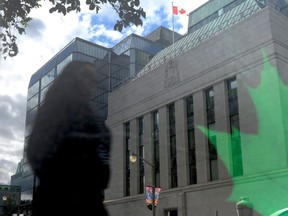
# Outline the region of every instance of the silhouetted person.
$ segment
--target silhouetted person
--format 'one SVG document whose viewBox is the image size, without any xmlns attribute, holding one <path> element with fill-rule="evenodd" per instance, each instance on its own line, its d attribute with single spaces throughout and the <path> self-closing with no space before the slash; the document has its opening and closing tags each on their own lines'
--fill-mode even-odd
<svg viewBox="0 0 288 216">
<path fill-rule="evenodd" d="M 97 78 L 92 64 L 87 62 L 73 61 L 65 67 L 60 75 L 58 75 L 46 94 L 44 102 L 40 107 L 37 114 L 31 135 L 28 141 L 27 152 L 28 160 L 39 181 L 33 202 L 33 216 L 59 216 L 57 215 L 68 216 L 74 215 L 81 216 L 89 215 L 100 216 L 106 216 L 107 214 L 103 204 L 103 191 L 107 187 L 109 179 L 110 132 L 106 126 L 104 120 L 100 118 L 92 111 L 90 103 L 91 98 L 95 92 Z"/>
</svg>

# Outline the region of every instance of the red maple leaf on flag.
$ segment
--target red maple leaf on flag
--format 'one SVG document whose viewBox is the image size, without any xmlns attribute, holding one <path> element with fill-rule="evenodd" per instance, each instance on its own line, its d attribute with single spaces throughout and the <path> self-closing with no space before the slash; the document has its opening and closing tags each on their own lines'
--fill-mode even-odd
<svg viewBox="0 0 288 216">
<path fill-rule="evenodd" d="M 179 13 L 181 14 L 185 14 L 186 12 L 182 7 L 180 11 L 179 9 Z"/>
</svg>

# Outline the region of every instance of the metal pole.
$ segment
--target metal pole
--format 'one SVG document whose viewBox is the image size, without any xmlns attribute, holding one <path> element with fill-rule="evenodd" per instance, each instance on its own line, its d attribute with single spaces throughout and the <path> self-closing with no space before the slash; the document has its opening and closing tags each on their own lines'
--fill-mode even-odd
<svg viewBox="0 0 288 216">
<path fill-rule="evenodd" d="M 175 41 L 174 30 L 174 16 L 173 5 L 173 1 L 172 3 L 172 41 L 173 45 Z"/>
<path fill-rule="evenodd" d="M 155 216 L 156 215 L 155 196 L 156 181 L 155 162 L 155 156 L 154 152 L 155 150 L 153 145 L 152 152 L 152 160 L 153 162 L 151 163 L 142 157 L 137 155 L 137 154 L 132 153 L 130 157 L 130 161 L 133 163 L 136 162 L 136 156 L 138 157 L 150 166 L 151 166 L 152 170 L 152 212 L 153 216 Z"/>
<path fill-rule="evenodd" d="M 155 177 L 156 179 L 155 168 L 155 158 L 153 154 L 153 161 L 154 161 L 152 165 L 152 208 L 153 216 L 157 215 L 156 214 L 155 209 L 156 211 L 155 206 L 155 193 L 156 181 Z"/>
<path fill-rule="evenodd" d="M 18 203 L 17 210 L 17 216 L 20 216 L 20 203 Z"/>
</svg>

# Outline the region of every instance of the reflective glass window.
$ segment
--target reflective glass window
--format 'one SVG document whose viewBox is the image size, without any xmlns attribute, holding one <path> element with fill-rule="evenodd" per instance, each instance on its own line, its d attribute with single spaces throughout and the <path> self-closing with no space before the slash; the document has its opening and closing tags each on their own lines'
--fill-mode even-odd
<svg viewBox="0 0 288 216">
<path fill-rule="evenodd" d="M 233 80 L 228 80 L 227 85 L 228 83 L 228 98 L 229 108 L 229 112 L 230 116 L 238 115 L 238 105 L 237 88 L 237 84 L 236 79 L 231 79 Z"/>
<path fill-rule="evenodd" d="M 144 158 L 145 157 L 144 152 L 144 143 L 143 139 L 144 135 L 144 121 L 143 117 L 139 117 L 141 118 L 138 118 L 138 138 L 139 150 L 138 148 L 140 158 Z M 145 189 L 145 184 L 144 167 L 144 162 L 143 160 L 139 160 L 139 192 L 140 194 L 144 193 Z"/>
<path fill-rule="evenodd" d="M 75 53 L 73 57 L 74 60 L 83 61 L 93 62 L 92 63 L 95 61 L 95 57 L 90 56 L 80 53 Z"/>
<path fill-rule="evenodd" d="M 28 89 L 28 99 L 29 99 L 37 93 L 39 92 L 39 81 L 37 81 L 33 86 Z"/>
<path fill-rule="evenodd" d="M 39 93 L 38 93 L 35 95 L 27 101 L 27 112 L 28 112 L 32 109 L 38 105 L 39 101 Z"/>
<path fill-rule="evenodd" d="M 52 82 L 55 78 L 56 74 L 55 73 L 55 68 L 52 69 L 52 70 L 41 78 L 41 89 L 42 89 Z"/>
<path fill-rule="evenodd" d="M 215 127 L 215 123 L 212 123 L 208 125 L 209 133 L 208 132 L 209 143 L 208 141 L 209 149 L 209 153 L 210 171 L 210 180 L 217 180 L 218 178 L 218 162 L 217 147 L 216 138 Z"/>
<path fill-rule="evenodd" d="M 27 191 L 22 190 L 21 193 L 21 200 L 32 200 L 33 199 L 32 195 L 31 190 Z"/>
<path fill-rule="evenodd" d="M 127 196 L 131 195 L 130 194 L 130 123 L 128 122 L 129 123 L 125 123 L 124 127 L 125 133 L 125 141 L 126 155 L 125 159 L 126 159 L 126 177 L 126 182 L 125 189 L 126 187 L 125 194 Z"/>
<path fill-rule="evenodd" d="M 238 105 L 237 86 L 237 82 L 236 78 L 234 78 L 227 81 L 228 93 L 229 116 L 230 122 L 230 130 L 232 135 L 231 138 L 231 145 L 232 161 L 233 171 L 232 175 L 235 176 L 239 176 L 243 175 L 242 151 L 241 146 L 240 128 L 239 121 L 239 110 Z"/>
<path fill-rule="evenodd" d="M 153 56 L 147 53 L 140 50 L 136 50 L 135 53 L 135 62 L 136 62 L 135 66 L 135 70 L 136 76 L 137 74 L 141 69 L 147 65 L 147 64 L 151 59 Z"/>
<path fill-rule="evenodd" d="M 130 36 L 128 37 L 113 47 L 113 51 L 117 54 L 119 55 L 123 53 L 129 49 L 130 47 L 131 42 L 132 38 L 132 36 Z"/>
<path fill-rule="evenodd" d="M 136 50 L 136 57 L 135 59 L 138 64 L 143 65 L 145 66 L 150 60 L 151 56 L 150 58 L 151 54 L 150 56 L 149 54 L 139 50 Z"/>
<path fill-rule="evenodd" d="M 207 118 L 207 122 L 208 124 L 213 123 L 215 122 L 215 118 L 214 105 L 214 92 L 213 88 L 211 88 L 206 91 L 206 104 Z"/>
<path fill-rule="evenodd" d="M 209 130 L 208 139 L 209 158 L 210 172 L 210 179 L 211 181 L 219 179 L 218 178 L 218 164 L 217 147 L 215 129 L 215 117 L 214 98 L 214 92 L 213 88 L 210 88 L 206 90 L 206 108 L 207 122 L 207 126 Z"/>
<path fill-rule="evenodd" d="M 156 187 L 159 187 L 160 185 L 160 160 L 159 143 L 159 113 L 158 111 L 154 111 L 152 114 L 153 124 L 153 135 L 154 153 L 155 175 L 155 179 Z"/>
<path fill-rule="evenodd" d="M 27 137 L 31 134 L 32 130 L 32 123 L 28 124 L 25 126 L 25 137 Z"/>
<path fill-rule="evenodd" d="M 171 187 L 174 188 L 178 186 L 177 175 L 177 153 L 176 138 L 175 119 L 175 107 L 174 103 L 168 106 L 169 120 L 169 127 L 170 145 L 170 169 L 171 183 Z"/>
<path fill-rule="evenodd" d="M 31 167 L 26 164 L 23 168 L 23 173 L 21 183 L 21 199 L 24 200 L 32 200 L 33 185 L 34 181 L 34 174 L 33 176 L 31 169 L 29 168 Z"/>
<path fill-rule="evenodd" d="M 193 96 L 191 96 L 186 99 L 187 124 L 188 136 L 188 142 L 189 156 L 188 154 L 189 162 L 189 183 L 192 184 L 196 184 L 197 182 L 196 162 L 196 156 L 195 139 L 194 120 L 193 98 Z"/>
<path fill-rule="evenodd" d="M 40 103 L 42 103 L 44 101 L 46 92 L 47 92 L 50 86 L 50 85 L 45 88 L 41 90 L 40 99 Z"/>
<path fill-rule="evenodd" d="M 27 111 L 26 118 L 26 124 L 30 124 L 31 123 L 35 121 L 33 120 L 35 120 L 38 108 L 38 106 L 36 106 L 36 107 L 28 112 Z"/>
<path fill-rule="evenodd" d="M 65 66 L 70 62 L 72 61 L 73 54 L 70 54 L 69 56 L 60 63 L 57 65 L 57 74 L 59 75 L 62 71 Z"/>
</svg>

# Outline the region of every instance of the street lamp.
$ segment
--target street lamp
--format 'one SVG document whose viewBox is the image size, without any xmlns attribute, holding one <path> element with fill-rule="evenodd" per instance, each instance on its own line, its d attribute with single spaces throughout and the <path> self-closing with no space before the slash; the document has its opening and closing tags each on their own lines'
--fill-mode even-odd
<svg viewBox="0 0 288 216">
<path fill-rule="evenodd" d="M 236 203 L 237 215 L 240 216 L 253 216 L 253 204 L 250 202 L 248 197 L 240 197 L 240 201 Z"/>
<path fill-rule="evenodd" d="M 3 201 L 5 202 L 9 200 L 10 199 L 14 201 L 16 203 L 17 207 L 17 216 L 21 215 L 20 214 L 20 208 L 19 210 L 20 206 L 20 203 L 18 199 L 14 197 L 10 196 L 5 196 L 5 194 L 2 198 Z"/>
<path fill-rule="evenodd" d="M 130 160 L 130 162 L 134 163 L 136 162 L 138 157 L 150 166 L 151 166 L 152 170 L 152 215 L 154 216 L 156 215 L 155 208 L 155 191 L 156 183 L 154 182 L 156 182 L 155 178 L 156 180 L 155 166 L 155 162 L 152 163 L 148 161 L 142 157 L 137 155 L 138 154 L 132 153 L 129 158 Z M 153 157 L 153 162 L 155 159 L 153 155 Z"/>
</svg>

